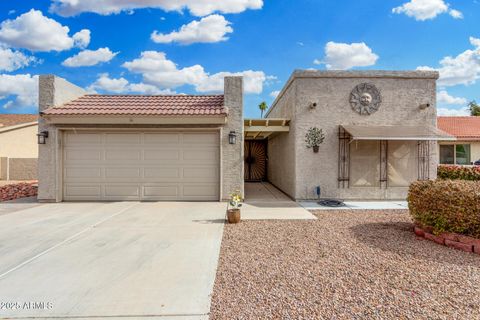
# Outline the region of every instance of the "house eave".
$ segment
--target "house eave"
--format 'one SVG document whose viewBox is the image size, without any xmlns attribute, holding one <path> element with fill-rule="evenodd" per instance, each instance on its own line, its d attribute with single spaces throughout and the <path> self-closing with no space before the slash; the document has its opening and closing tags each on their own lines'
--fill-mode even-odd
<svg viewBox="0 0 480 320">
<path fill-rule="evenodd" d="M 42 115 L 42 118 L 46 120 L 47 123 L 52 124 L 130 124 L 128 125 L 137 124 L 158 124 L 181 125 L 204 124 L 213 124 L 222 125 L 226 123 L 227 119 L 227 115 L 217 115 L 207 116 L 203 115 L 199 116 L 192 115 L 184 116 L 157 116 L 153 115 L 143 116 L 121 115 L 104 115 L 100 116 L 90 115 L 71 115 L 67 116 L 57 115 Z"/>
</svg>

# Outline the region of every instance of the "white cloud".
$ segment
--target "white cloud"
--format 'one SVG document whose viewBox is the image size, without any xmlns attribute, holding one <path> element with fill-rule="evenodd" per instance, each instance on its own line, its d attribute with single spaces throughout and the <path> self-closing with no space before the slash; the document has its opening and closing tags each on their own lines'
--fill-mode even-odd
<svg viewBox="0 0 480 320">
<path fill-rule="evenodd" d="M 279 90 L 275 90 L 277 91 L 272 91 L 270 94 L 271 97 L 274 98 L 275 98 L 279 95 L 281 91 Z"/>
<path fill-rule="evenodd" d="M 0 74 L 0 99 L 2 100 L 9 99 L 3 106 L 6 109 L 19 109 L 26 107 L 36 106 L 38 103 L 38 76 L 32 76 L 29 74 L 18 74 L 16 75 Z"/>
<path fill-rule="evenodd" d="M 190 85 L 194 86 L 197 92 L 221 92 L 223 89 L 223 78 L 226 76 L 244 76 L 244 88 L 246 93 L 262 93 L 264 82 L 272 78 L 266 76 L 264 72 L 249 70 L 235 73 L 229 72 L 221 72 L 211 75 L 205 71 L 201 65 L 195 65 L 179 69 L 173 61 L 167 59 L 165 53 L 154 51 L 146 51 L 141 53 L 141 57 L 125 63 L 122 65 L 131 72 L 141 74 L 143 78 L 144 83 L 151 84 L 163 89 L 171 89 L 185 85 Z"/>
<path fill-rule="evenodd" d="M 454 108 L 441 107 L 437 108 L 437 115 L 440 116 L 470 116 L 470 109 L 469 111 L 468 107 L 458 108 Z"/>
<path fill-rule="evenodd" d="M 439 104 L 454 105 L 466 105 L 468 101 L 465 98 L 461 97 L 456 97 L 449 95 L 447 91 L 443 90 L 437 93 L 437 101 Z"/>
<path fill-rule="evenodd" d="M 75 39 L 69 36 L 69 28 L 60 24 L 60 23 L 43 15 L 41 11 L 31 9 L 30 11 L 19 16 L 13 20 L 5 20 L 0 25 L 0 41 L 12 47 L 28 49 L 32 51 L 61 51 L 69 49 L 75 45 L 75 41 L 80 45 L 84 45 L 86 38 L 86 29 L 74 35 Z"/>
<path fill-rule="evenodd" d="M 91 34 L 90 30 L 86 29 L 82 29 L 82 30 L 78 32 L 73 35 L 74 45 L 79 48 L 85 48 L 89 45 L 91 38 Z"/>
<path fill-rule="evenodd" d="M 233 32 L 229 22 L 221 15 L 214 14 L 203 18 L 198 21 L 193 21 L 188 24 L 182 26 L 179 31 L 175 31 L 167 34 L 163 34 L 156 31 L 152 32 L 151 39 L 157 43 L 166 43 L 177 42 L 182 44 L 203 43 L 213 43 L 227 40 L 228 38 L 226 35 Z"/>
<path fill-rule="evenodd" d="M 474 49 L 469 49 L 454 57 L 449 56 L 445 57 L 439 62 L 441 67 L 437 68 L 427 67 L 429 66 L 421 66 L 416 69 L 421 70 L 437 70 L 440 74 L 440 78 L 438 82 L 439 86 L 452 86 L 462 84 L 467 85 L 474 84 L 480 77 L 480 39 L 470 37 L 470 42 L 474 47 Z"/>
<path fill-rule="evenodd" d="M 113 52 L 107 47 L 105 48 L 100 48 L 94 51 L 92 50 L 85 50 L 63 61 L 62 65 L 70 67 L 93 66 L 103 62 L 107 62 L 114 58 L 119 52 Z"/>
<path fill-rule="evenodd" d="M 415 18 L 415 20 L 419 21 L 423 21 L 436 18 L 440 14 L 446 13 L 450 14 L 453 18 L 458 19 L 463 18 L 463 14 L 459 11 L 454 9 L 451 9 L 447 3 L 443 0 L 411 0 L 398 7 L 392 9 L 392 12 L 398 14 L 406 14 L 407 16 Z"/>
<path fill-rule="evenodd" d="M 29 56 L 27 56 L 20 52 L 12 50 L 8 48 L 2 48 L 0 45 L 0 71 L 4 71 L 11 72 L 27 66 L 31 63 L 36 61 L 36 58 Z"/>
<path fill-rule="evenodd" d="M 109 73 L 103 73 L 105 74 L 100 74 L 98 79 L 91 85 L 86 89 L 90 92 L 95 92 L 98 90 L 107 92 L 120 93 L 136 93 L 154 95 L 167 95 L 174 94 L 176 93 L 168 89 L 162 90 L 153 85 L 146 84 L 142 83 L 136 83 L 132 84 L 126 79 L 122 77 L 118 78 L 110 78 Z"/>
<path fill-rule="evenodd" d="M 228 13 L 239 13 L 249 9 L 261 9 L 263 5 L 263 0 L 127 0 L 103 0 L 101 5 L 98 4 L 98 0 L 52 0 L 52 4 L 50 10 L 62 16 L 73 16 L 85 12 L 92 12 L 104 15 L 115 14 L 124 11 L 130 11 L 135 9 L 150 8 L 156 8 L 168 11 L 182 11 L 186 9 L 196 16 L 205 16 L 215 12 Z"/>
<path fill-rule="evenodd" d="M 378 59 L 378 55 L 374 54 L 370 48 L 364 43 L 350 43 L 352 44 L 342 43 L 328 42 L 325 47 L 325 56 L 324 61 L 314 60 L 314 64 L 325 64 L 327 69 L 332 69 L 343 70 L 350 69 L 354 67 L 364 67 L 374 65 Z"/>
</svg>

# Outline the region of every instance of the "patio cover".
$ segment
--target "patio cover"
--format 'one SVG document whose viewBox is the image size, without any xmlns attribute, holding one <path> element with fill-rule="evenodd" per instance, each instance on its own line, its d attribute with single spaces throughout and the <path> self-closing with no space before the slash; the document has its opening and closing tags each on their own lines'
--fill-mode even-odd
<svg viewBox="0 0 480 320">
<path fill-rule="evenodd" d="M 342 125 L 345 131 L 349 133 L 352 137 L 352 140 L 396 140 L 403 141 L 407 140 L 424 141 L 436 141 L 440 140 L 445 141 L 451 141 L 456 140 L 454 137 L 432 126 L 404 126 L 400 125 L 384 126 L 368 126 L 346 125 Z"/>
</svg>

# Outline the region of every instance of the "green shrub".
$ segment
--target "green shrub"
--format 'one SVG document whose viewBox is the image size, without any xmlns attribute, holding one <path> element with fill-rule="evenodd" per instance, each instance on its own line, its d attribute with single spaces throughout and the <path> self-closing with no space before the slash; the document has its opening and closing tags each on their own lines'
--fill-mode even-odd
<svg viewBox="0 0 480 320">
<path fill-rule="evenodd" d="M 480 182 L 476 181 L 448 180 L 437 180 L 435 181 L 418 181 L 413 183 L 410 187 L 408 197 L 408 202 L 410 213 L 416 223 L 422 226 L 428 226 L 433 228 L 435 234 L 439 234 L 443 232 L 450 232 L 480 238 Z"/>
<path fill-rule="evenodd" d="M 438 165 L 438 171 L 437 175 L 439 179 L 463 180 L 480 181 L 480 166 L 467 166 L 445 165 Z"/>
</svg>

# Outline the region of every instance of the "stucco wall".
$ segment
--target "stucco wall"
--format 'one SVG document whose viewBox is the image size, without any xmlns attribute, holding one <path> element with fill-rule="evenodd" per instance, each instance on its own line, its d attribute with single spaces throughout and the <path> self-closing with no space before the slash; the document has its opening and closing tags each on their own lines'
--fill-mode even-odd
<svg viewBox="0 0 480 320">
<path fill-rule="evenodd" d="M 37 133 L 38 129 L 38 125 L 29 125 L 31 126 L 16 129 L 8 131 L 0 132 L 0 157 L 21 158 L 37 158 L 38 156 Z"/>
<path fill-rule="evenodd" d="M 51 202 L 60 201 L 60 196 L 61 182 L 58 178 L 57 171 L 59 167 L 59 159 L 60 155 L 58 151 L 61 143 L 58 129 L 53 125 L 48 125 L 44 119 L 40 117 L 39 119 L 38 132 L 49 131 L 49 136 L 46 140 L 46 144 L 39 145 L 38 176 L 39 181 L 38 198 L 40 201 Z M 51 75 L 41 75 L 39 78 L 39 113 L 51 106 L 58 106 L 86 94 L 82 88 L 76 86 L 61 78 Z"/>
<path fill-rule="evenodd" d="M 226 200 L 231 192 L 238 190 L 244 195 L 244 145 L 243 106 L 243 77 L 225 77 L 224 90 L 224 101 L 225 105 L 228 109 L 228 118 L 226 124 L 221 132 L 222 158 L 221 162 L 222 180 L 222 199 Z M 228 136 L 231 131 L 235 131 L 237 136 L 237 140 L 236 144 L 229 144 L 229 140 Z"/>
<path fill-rule="evenodd" d="M 296 91 L 293 107 L 295 115 L 292 119 L 290 135 L 294 136 L 295 172 L 296 183 L 295 190 L 295 199 L 316 199 L 315 187 L 320 185 L 322 189 L 322 196 L 326 197 L 350 199 L 396 199 L 405 198 L 407 189 L 403 187 L 382 189 L 375 187 L 338 188 L 338 125 L 427 125 L 436 126 L 436 80 L 437 74 L 433 72 L 387 72 L 365 71 L 352 72 L 334 71 L 296 71 L 287 85 L 295 85 Z M 349 102 L 352 89 L 357 85 L 365 82 L 374 84 L 381 91 L 382 103 L 379 110 L 371 115 L 360 115 L 352 109 Z M 320 147 L 320 152 L 315 154 L 312 150 L 305 147 L 304 137 L 308 129 L 314 126 L 322 128 L 326 136 L 324 143 Z M 430 168 L 431 178 L 436 177 L 436 166 L 438 162 L 438 155 L 436 143 L 432 143 Z M 425 110 L 420 110 L 419 106 L 426 103 L 430 103 L 430 107 Z M 317 107 L 313 109 L 308 107 L 313 102 L 317 102 Z M 271 117 L 277 112 L 273 109 L 268 116 Z"/>
<path fill-rule="evenodd" d="M 37 162 L 38 162 L 37 158 L 9 158 L 8 162 L 9 174 L 9 180 L 14 180 L 18 181 L 23 180 L 37 180 Z"/>
<path fill-rule="evenodd" d="M 280 133 L 268 139 L 268 180 L 274 185 L 288 195 L 293 198 L 295 197 L 295 127 L 291 125 L 289 133 Z M 278 100 L 275 108 L 268 115 L 269 118 L 284 118 L 294 120 L 295 115 L 294 111 L 295 97 L 295 86 L 289 86 Z"/>
</svg>

